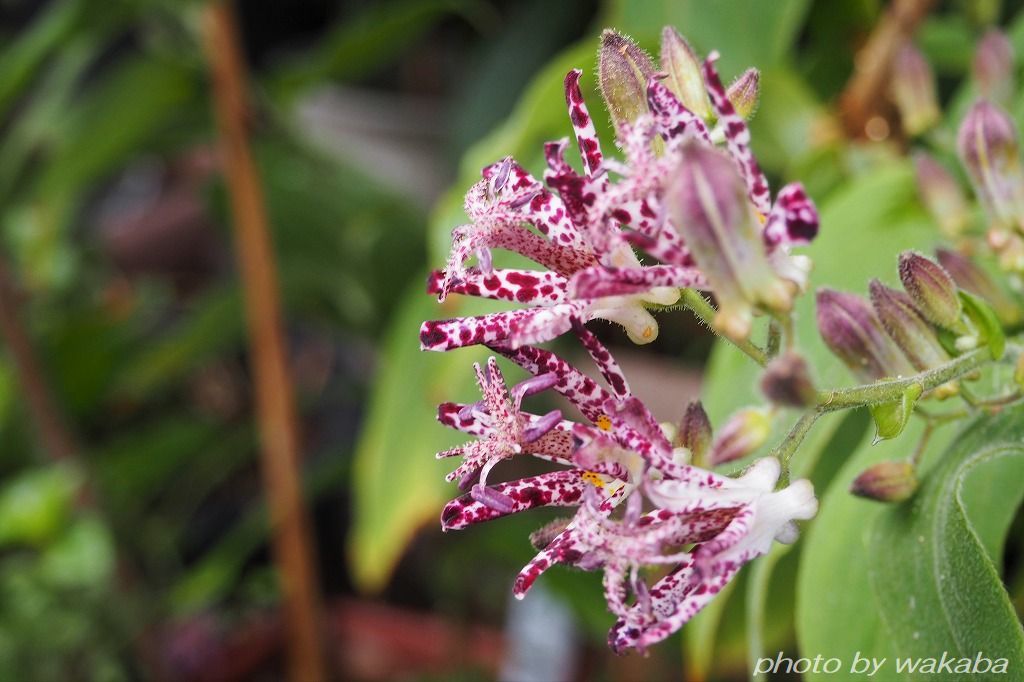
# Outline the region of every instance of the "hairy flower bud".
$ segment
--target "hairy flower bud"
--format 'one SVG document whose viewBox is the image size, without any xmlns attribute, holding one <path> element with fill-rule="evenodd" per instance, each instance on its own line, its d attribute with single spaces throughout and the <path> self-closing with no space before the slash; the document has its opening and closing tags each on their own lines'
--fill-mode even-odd
<svg viewBox="0 0 1024 682">
<path fill-rule="evenodd" d="M 745 408 L 736 412 L 729 418 L 712 445 L 710 453 L 710 464 L 715 466 L 743 458 L 753 453 L 765 443 L 770 433 L 770 420 L 766 410 L 758 408 Z"/>
<path fill-rule="evenodd" d="M 908 295 L 884 285 L 876 279 L 869 284 L 870 298 L 876 313 L 884 328 L 918 371 L 923 371 L 942 364 L 949 359 L 948 353 L 941 346 L 933 328 L 921 315 Z"/>
<path fill-rule="evenodd" d="M 909 375 L 914 373 L 913 368 L 888 335 L 867 301 L 855 295 L 824 288 L 817 293 L 817 324 L 823 339 L 832 352 L 844 363 L 860 381 L 871 382 L 886 377 Z"/>
<path fill-rule="evenodd" d="M 680 162 L 669 181 L 666 199 L 669 213 L 715 294 L 720 308 L 713 324 L 723 333 L 733 339 L 745 339 L 749 334 L 753 307 L 760 305 L 776 311 L 787 311 L 792 305 L 792 293 L 787 285 L 772 269 L 766 257 L 759 226 L 748 199 L 745 186 L 732 159 L 707 145 L 692 141 L 683 146 Z"/>
<path fill-rule="evenodd" d="M 899 502 L 907 499 L 912 496 L 917 487 L 918 483 L 913 465 L 906 461 L 884 461 L 870 467 L 859 475 L 851 485 L 850 492 L 858 496 L 884 502 Z"/>
<path fill-rule="evenodd" d="M 1001 322 L 1005 325 L 1012 326 L 1021 321 L 1022 314 L 1021 305 L 1009 295 L 979 266 L 969 258 L 955 251 L 941 248 L 936 250 L 936 259 L 952 278 L 959 288 L 976 295 L 990 304 Z"/>
<path fill-rule="evenodd" d="M 990 29 L 978 42 L 972 65 L 973 75 L 981 96 L 1002 104 L 1008 103 L 1014 93 L 1014 63 L 1015 57 L 1013 47 L 1006 35 L 998 29 Z"/>
<path fill-rule="evenodd" d="M 962 319 L 962 306 L 955 283 L 947 272 L 937 263 L 916 252 L 906 251 L 899 256 L 899 277 L 905 289 L 924 318 L 936 325 L 957 332 L 964 332 L 965 328 Z"/>
<path fill-rule="evenodd" d="M 961 234 L 971 218 L 967 200 L 960 185 L 950 172 L 931 156 L 924 152 L 916 152 L 913 157 L 919 194 L 925 206 L 944 234 L 949 237 L 955 237 Z"/>
<path fill-rule="evenodd" d="M 935 88 L 935 78 L 932 69 L 923 54 L 908 42 L 897 51 L 892 67 L 891 94 L 900 115 L 904 131 L 909 135 L 914 136 L 924 132 L 933 126 L 941 118 Z"/>
<path fill-rule="evenodd" d="M 810 377 L 810 371 L 804 358 L 795 352 L 788 352 L 769 362 L 761 381 L 762 391 L 769 400 L 776 404 L 793 407 L 805 407 L 815 404 L 816 392 Z"/>
<path fill-rule="evenodd" d="M 646 94 L 648 82 L 655 72 L 655 68 L 650 56 L 630 39 L 607 28 L 602 35 L 599 56 L 599 82 L 602 94 L 616 129 L 620 129 L 622 125 L 632 123 L 641 115 L 648 112 Z"/>
<path fill-rule="evenodd" d="M 534 531 L 530 534 L 529 539 L 532 546 L 537 550 L 542 550 L 548 546 L 554 539 L 568 527 L 572 520 L 572 518 L 557 518 Z"/>
<path fill-rule="evenodd" d="M 957 146 L 959 155 L 979 199 L 992 221 L 998 224 L 1019 228 L 1024 226 L 1024 172 L 1021 167 L 1017 131 L 1012 119 L 998 107 L 981 99 L 969 111 L 959 129 Z"/>
<path fill-rule="evenodd" d="M 693 401 L 688 404 L 680 423 L 673 445 L 685 447 L 690 451 L 693 463 L 699 465 L 703 464 L 712 438 L 712 427 L 709 418 L 700 401 Z"/>
<path fill-rule="evenodd" d="M 699 61 L 687 41 L 672 26 L 665 26 L 662 32 L 660 58 L 662 70 L 668 74 L 663 83 L 679 100 L 685 106 L 696 115 L 704 119 L 711 117 L 711 106 Z"/>
<path fill-rule="evenodd" d="M 750 68 L 738 77 L 729 87 L 727 91 L 727 97 L 738 114 L 745 119 L 750 119 L 756 109 L 759 99 L 760 90 L 759 86 L 760 72 L 755 68 Z"/>
</svg>

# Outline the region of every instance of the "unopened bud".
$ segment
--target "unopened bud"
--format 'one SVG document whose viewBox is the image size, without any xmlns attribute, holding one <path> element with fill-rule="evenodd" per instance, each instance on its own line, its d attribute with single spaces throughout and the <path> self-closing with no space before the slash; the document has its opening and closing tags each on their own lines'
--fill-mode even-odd
<svg viewBox="0 0 1024 682">
<path fill-rule="evenodd" d="M 687 448 L 691 454 L 692 462 L 699 465 L 704 463 L 712 438 L 712 427 L 709 418 L 700 401 L 692 401 L 688 405 L 680 422 L 673 445 Z"/>
<path fill-rule="evenodd" d="M 938 366 L 949 359 L 948 353 L 943 349 L 933 328 L 921 315 L 908 295 L 884 285 L 876 279 L 871 281 L 869 288 L 871 302 L 880 321 L 887 332 L 918 371 L 923 371 Z"/>
<path fill-rule="evenodd" d="M 602 94 L 616 129 L 625 124 L 631 124 L 641 115 L 647 112 L 647 104 L 646 93 L 648 81 L 656 71 L 650 56 L 630 39 L 609 29 L 603 31 L 599 56 L 599 81 Z"/>
<path fill-rule="evenodd" d="M 855 295 L 824 288 L 819 290 L 816 298 L 817 308 L 817 322 L 820 334 L 828 347 L 851 371 L 861 381 L 872 382 L 885 377 L 906 376 L 916 373 L 913 368 L 885 331 L 868 302 Z"/>
<path fill-rule="evenodd" d="M 981 99 L 969 111 L 959 129 L 957 146 L 960 158 L 969 176 L 978 198 L 993 222 L 1012 227 L 1024 226 L 1024 173 L 1021 166 L 1016 126 L 1008 115 L 997 106 Z"/>
<path fill-rule="evenodd" d="M 743 458 L 753 453 L 765 443 L 770 433 L 770 418 L 765 410 L 757 408 L 744 408 L 732 415 L 726 423 L 713 443 L 710 454 L 710 464 L 715 466 Z"/>
<path fill-rule="evenodd" d="M 1018 389 L 1024 391 L 1024 354 L 1019 356 L 1015 366 L 1013 377 Z"/>
<path fill-rule="evenodd" d="M 776 404 L 793 407 L 805 407 L 813 405 L 816 399 L 816 392 L 810 377 L 810 371 L 804 358 L 795 352 L 788 352 L 769 362 L 761 381 L 762 391 L 769 400 Z"/>
<path fill-rule="evenodd" d="M 916 152 L 913 158 L 915 167 L 918 191 L 925 206 L 944 234 L 949 237 L 955 237 L 961 234 L 970 220 L 970 212 L 967 200 L 960 185 L 950 172 L 931 156 L 924 152 Z"/>
<path fill-rule="evenodd" d="M 666 200 L 669 214 L 715 294 L 720 310 L 713 323 L 720 332 L 733 339 L 744 339 L 749 336 L 753 309 L 759 305 L 775 311 L 786 311 L 791 307 L 793 294 L 790 288 L 773 270 L 766 257 L 758 222 L 747 197 L 746 188 L 732 159 L 712 147 L 690 140 L 682 149 L 679 164 L 670 178 Z"/>
<path fill-rule="evenodd" d="M 897 51 L 892 67 L 891 94 L 900 115 L 904 131 L 909 135 L 915 136 L 931 128 L 941 117 L 935 89 L 935 76 L 929 63 L 921 52 L 908 42 Z"/>
<path fill-rule="evenodd" d="M 969 258 L 956 251 L 941 248 L 936 250 L 937 260 L 952 278 L 959 288 L 976 295 L 989 303 L 1002 323 L 1008 326 L 1016 325 L 1021 319 L 1022 311 L 1020 305 L 1009 295 L 979 266 Z"/>
<path fill-rule="evenodd" d="M 711 107 L 700 64 L 694 52 L 686 40 L 672 26 L 666 26 L 662 33 L 660 58 L 662 70 L 668 74 L 663 83 L 692 113 L 707 120 L 711 114 Z"/>
<path fill-rule="evenodd" d="M 926 319 L 936 325 L 955 332 L 966 332 L 962 318 L 962 306 L 955 283 L 948 273 L 937 263 L 916 252 L 906 251 L 899 256 L 899 274 L 901 282 L 916 307 Z"/>
<path fill-rule="evenodd" d="M 907 499 L 912 496 L 917 487 L 918 483 L 913 465 L 906 461 L 884 461 L 870 467 L 858 476 L 851 485 L 850 492 L 858 496 L 884 502 L 899 502 Z"/>
<path fill-rule="evenodd" d="M 998 29 L 990 29 L 978 43 L 972 63 L 974 78 L 981 96 L 1002 104 L 1008 104 L 1014 92 L 1014 50 L 1007 36 Z"/>
<path fill-rule="evenodd" d="M 751 118 L 757 107 L 760 92 L 759 85 L 760 72 L 755 68 L 750 68 L 738 77 L 729 87 L 727 91 L 727 97 L 737 113 L 745 119 Z"/>
</svg>

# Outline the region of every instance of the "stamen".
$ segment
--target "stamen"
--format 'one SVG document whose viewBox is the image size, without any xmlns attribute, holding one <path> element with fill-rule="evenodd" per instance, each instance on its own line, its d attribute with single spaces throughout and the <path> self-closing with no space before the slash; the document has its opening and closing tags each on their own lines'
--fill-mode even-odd
<svg viewBox="0 0 1024 682">
<path fill-rule="evenodd" d="M 479 484 L 472 487 L 470 493 L 472 499 L 502 514 L 510 514 L 514 509 L 514 500 L 509 496 L 499 492 L 491 488 Z"/>
<path fill-rule="evenodd" d="M 524 430 L 521 439 L 522 443 L 531 443 L 537 440 L 552 430 L 562 419 L 562 414 L 560 410 L 556 409 L 543 416 L 533 424 Z"/>
</svg>

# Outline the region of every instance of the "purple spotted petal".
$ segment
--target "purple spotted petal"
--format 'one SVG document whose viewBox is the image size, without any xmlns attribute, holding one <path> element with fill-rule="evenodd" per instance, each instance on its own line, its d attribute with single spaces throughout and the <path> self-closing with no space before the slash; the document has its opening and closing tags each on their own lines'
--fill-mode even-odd
<svg viewBox="0 0 1024 682">
<path fill-rule="evenodd" d="M 796 246 L 809 244 L 816 236 L 819 226 L 819 217 L 815 204 L 806 194 L 801 183 L 793 183 L 783 187 L 778 193 L 775 204 L 765 224 L 763 234 L 764 240 L 769 249 L 784 245 Z"/>
<path fill-rule="evenodd" d="M 718 52 L 711 52 L 704 63 L 704 75 L 711 100 L 726 138 L 727 147 L 747 187 L 748 193 L 755 208 L 763 215 L 769 215 L 771 204 L 767 182 L 750 148 L 750 135 L 748 127 L 742 117 L 738 115 L 728 98 L 714 65 L 718 57 Z"/>
</svg>

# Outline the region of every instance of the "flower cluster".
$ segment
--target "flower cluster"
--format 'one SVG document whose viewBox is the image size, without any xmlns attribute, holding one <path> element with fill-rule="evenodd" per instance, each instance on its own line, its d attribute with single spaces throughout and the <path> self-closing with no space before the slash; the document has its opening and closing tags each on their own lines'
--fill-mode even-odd
<svg viewBox="0 0 1024 682">
<path fill-rule="evenodd" d="M 442 351 L 482 343 L 528 372 L 532 377 L 509 388 L 494 357 L 475 369 L 482 400 L 469 404 L 445 403 L 439 407 L 438 421 L 475 439 L 437 456 L 462 458 L 448 477 L 465 493 L 444 507 L 441 526 L 450 531 L 538 507 L 572 507 L 573 515 L 543 527 L 530 537 L 539 553 L 519 574 L 513 590 L 521 598 L 542 573 L 555 564 L 604 571 L 605 597 L 616 620 L 608 639 L 615 652 L 648 647 L 676 631 L 723 588 L 746 562 L 768 551 L 773 541 L 792 542 L 797 536 L 795 521 L 812 518 L 818 507 L 809 481 L 800 480 L 778 489 L 781 465 L 774 457 L 757 460 L 739 477 L 720 476 L 695 464 L 720 463 L 747 456 L 767 439 L 768 419 L 762 411 L 744 410 L 733 417 L 715 440 L 700 404 L 690 405 L 678 428 L 660 424 L 632 391 L 613 357 L 585 325 L 596 318 L 620 324 L 634 343 L 649 343 L 659 332 L 650 309 L 675 304 L 685 288 L 714 291 L 718 306 L 715 329 L 737 341 L 748 338 L 754 313 L 785 314 L 805 284 L 810 261 L 789 251 L 817 235 L 818 212 L 799 184 L 783 186 L 772 202 L 769 186 L 752 152 L 746 120 L 757 100 L 758 73 L 751 69 L 727 90 L 720 82 L 713 53 L 702 63 L 673 28 L 663 33 L 660 71 L 639 47 L 613 31 L 603 34 L 599 73 L 601 89 L 615 126 L 621 160 L 604 156 L 580 86 L 582 71 L 570 70 L 565 79 L 565 98 L 581 161 L 579 172 L 567 160 L 568 139 L 546 144 L 544 183 L 509 157 L 488 166 L 465 198 L 470 223 L 453 230 L 453 246 L 445 269 L 431 274 L 427 290 L 440 298 L 457 293 L 523 304 L 522 308 L 475 317 L 425 322 L 419 331 L 422 349 Z M 552 352 L 537 345 L 569 332 L 578 338 L 604 379 L 604 386 Z M 494 483 L 493 467 L 519 455 L 551 462 L 551 471 L 517 480 Z M 525 397 L 554 390 L 581 412 L 586 422 L 567 420 L 559 409 L 540 415 L 523 410 Z M 533 270 L 494 267 L 492 249 L 512 251 L 541 266 Z"/>
<path fill-rule="evenodd" d="M 720 305 L 718 327 L 733 338 L 746 337 L 754 308 L 788 311 L 794 294 L 805 286 L 808 261 L 789 253 L 790 247 L 807 243 L 817 234 L 818 215 L 799 183 L 781 188 L 773 204 L 767 182 L 749 147 L 750 133 L 716 73 L 714 53 L 700 66 L 682 38 L 668 28 L 661 57 L 665 71 L 678 77 L 664 82 L 645 53 L 621 36 L 607 31 L 601 55 L 602 87 L 613 113 L 624 111 L 625 89 L 643 98 L 633 118 L 615 118 L 618 140 L 624 160 L 605 158 L 580 87 L 581 71 L 573 70 L 565 77 L 565 96 L 584 172 L 578 173 L 566 159 L 568 139 L 546 144 L 545 186 L 509 157 L 487 167 L 466 196 L 465 209 L 472 222 L 453 231 L 453 247 L 445 270 L 432 274 L 427 288 L 442 300 L 451 292 L 526 304 L 526 308 L 468 318 L 425 322 L 420 331 L 421 346 L 428 350 L 446 350 L 473 344 L 521 345 L 548 341 L 570 330 L 572 320 L 605 319 L 622 325 L 635 344 L 654 341 L 659 329 L 648 307 L 675 303 L 683 286 L 713 290 Z M 491 248 L 511 250 L 542 266 L 544 271 L 494 268 Z M 673 84 L 679 77 L 702 83 L 701 97 L 711 103 L 706 118 L 694 113 L 694 104 L 681 98 L 692 91 Z M 733 89 L 738 102 L 749 101 L 757 79 L 745 76 Z M 660 262 L 654 265 L 642 265 L 633 246 Z M 712 116 L 718 120 L 713 129 L 707 122 Z M 475 267 L 465 264 L 475 254 Z"/>
</svg>

